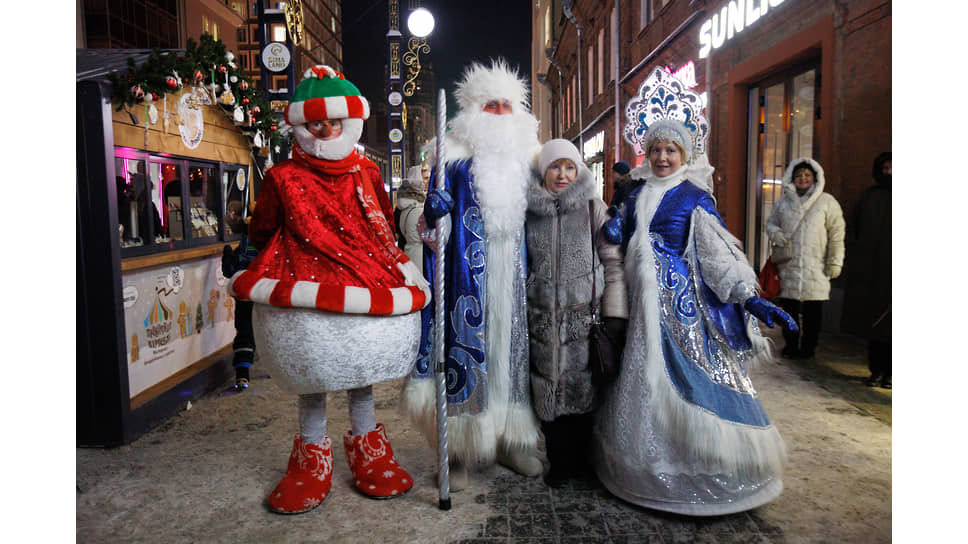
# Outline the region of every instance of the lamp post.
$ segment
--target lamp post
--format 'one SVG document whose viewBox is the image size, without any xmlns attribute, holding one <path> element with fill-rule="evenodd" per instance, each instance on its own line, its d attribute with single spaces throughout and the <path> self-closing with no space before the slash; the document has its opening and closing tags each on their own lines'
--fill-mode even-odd
<svg viewBox="0 0 968 544">
<path fill-rule="evenodd" d="M 402 52 L 401 45 L 403 35 L 400 30 L 400 21 L 399 0 L 388 0 L 389 28 L 387 34 L 388 46 L 387 97 L 389 107 L 388 124 L 388 146 L 390 165 L 389 197 L 392 204 L 394 186 L 402 181 L 405 172 L 404 157 L 404 130 L 406 130 L 406 109 L 403 97 L 413 95 L 421 68 L 420 61 L 420 54 L 429 54 L 430 48 L 426 38 L 434 29 L 434 18 L 428 10 L 419 6 L 419 0 L 410 1 L 411 9 L 414 3 L 418 4 L 409 14 L 407 24 L 410 34 L 406 52 Z M 404 76 L 401 66 L 401 60 L 408 70 Z"/>
</svg>

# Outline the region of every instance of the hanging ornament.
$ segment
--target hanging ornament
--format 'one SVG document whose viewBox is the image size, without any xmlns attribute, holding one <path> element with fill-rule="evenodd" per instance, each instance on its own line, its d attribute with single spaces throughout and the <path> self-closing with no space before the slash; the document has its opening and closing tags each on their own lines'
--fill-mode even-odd
<svg viewBox="0 0 968 544">
<path fill-rule="evenodd" d="M 130 89 L 132 97 L 136 100 L 140 100 L 144 98 L 145 94 L 144 91 L 140 85 L 134 85 Z"/>
<path fill-rule="evenodd" d="M 255 106 L 251 108 L 251 114 L 253 115 L 257 115 L 261 113 L 261 109 L 259 106 Z"/>
<path fill-rule="evenodd" d="M 236 99 L 234 95 L 230 90 L 227 90 L 221 94 L 219 98 L 219 103 L 226 106 L 231 106 L 236 103 Z"/>
<path fill-rule="evenodd" d="M 161 98 L 157 93 L 153 92 L 150 95 L 152 99 L 152 101 L 156 101 L 160 99 Z"/>
<path fill-rule="evenodd" d="M 204 79 L 204 75 L 202 71 L 200 70 L 196 70 L 193 75 L 193 77 L 195 80 L 200 82 Z"/>
<path fill-rule="evenodd" d="M 238 77 L 234 75 L 233 75 L 228 79 L 233 83 L 237 83 L 238 81 Z"/>
<path fill-rule="evenodd" d="M 270 130 L 275 131 L 277 130 L 277 126 L 274 124 L 270 126 Z"/>
<path fill-rule="evenodd" d="M 163 98 L 163 125 L 166 133 L 169 129 L 170 123 L 168 114 L 167 109 L 167 93 Z"/>
<path fill-rule="evenodd" d="M 249 98 L 245 97 L 244 96 L 241 100 L 241 104 L 246 105 L 250 102 Z"/>
<path fill-rule="evenodd" d="M 197 98 L 194 93 L 184 93 L 178 103 L 179 122 L 178 129 L 183 143 L 187 148 L 192 149 L 196 148 L 202 140 L 204 129 L 204 124 L 200 101 Z"/>
<path fill-rule="evenodd" d="M 256 131 L 256 133 L 254 137 L 253 138 L 253 143 L 255 147 L 259 148 L 263 147 L 263 137 L 261 131 Z"/>
<path fill-rule="evenodd" d="M 233 120 L 238 124 L 242 124 L 245 120 L 245 113 L 241 107 L 236 107 L 233 112 Z"/>
<path fill-rule="evenodd" d="M 154 99 L 154 93 L 148 93 L 143 95 L 143 100 L 144 98 L 145 103 L 150 104 Z"/>
<path fill-rule="evenodd" d="M 240 90 L 244 91 L 248 89 L 249 85 L 247 81 L 243 79 L 243 80 L 240 81 L 238 85 Z"/>
<path fill-rule="evenodd" d="M 224 65 L 220 65 L 218 68 L 218 72 L 222 74 L 228 73 L 227 72 L 227 67 Z"/>
<path fill-rule="evenodd" d="M 155 105 L 151 104 L 148 109 L 148 118 L 152 124 L 156 124 L 158 120 L 158 111 Z"/>
<path fill-rule="evenodd" d="M 178 80 L 173 76 L 167 76 L 165 80 L 166 86 L 169 90 L 176 90 L 178 87 Z"/>
</svg>

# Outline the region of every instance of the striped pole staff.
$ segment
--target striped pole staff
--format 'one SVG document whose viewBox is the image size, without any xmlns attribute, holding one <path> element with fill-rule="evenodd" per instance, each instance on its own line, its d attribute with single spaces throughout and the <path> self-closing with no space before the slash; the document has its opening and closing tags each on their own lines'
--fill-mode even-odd
<svg viewBox="0 0 968 544">
<path fill-rule="evenodd" d="M 445 271 L 445 254 L 450 224 L 446 215 L 436 222 L 437 251 L 435 255 L 436 269 L 434 290 L 435 312 L 434 354 L 437 401 L 438 473 L 439 497 L 439 509 L 448 511 L 451 507 L 449 492 L 449 468 L 448 453 L 446 384 L 444 279 Z M 445 191 L 444 145 L 444 137 L 446 126 L 446 93 L 442 88 L 439 93 L 438 106 L 436 149 L 436 188 L 441 191 Z"/>
</svg>

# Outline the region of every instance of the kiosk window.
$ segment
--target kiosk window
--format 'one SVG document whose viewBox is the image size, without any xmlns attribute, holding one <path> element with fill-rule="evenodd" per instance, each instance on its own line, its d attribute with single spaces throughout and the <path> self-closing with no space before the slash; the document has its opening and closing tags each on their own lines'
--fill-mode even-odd
<svg viewBox="0 0 968 544">
<path fill-rule="evenodd" d="M 217 168 L 208 166 L 189 165 L 190 222 L 193 239 L 213 237 L 219 235 L 219 226 L 221 218 L 219 200 Z"/>
<path fill-rule="evenodd" d="M 156 241 L 161 242 L 184 239 L 183 224 L 183 211 L 180 168 L 177 164 L 157 162 L 153 160 L 149 162 L 149 176 L 155 189 L 152 198 L 154 206 L 160 210 L 161 232 L 156 234 Z"/>
<path fill-rule="evenodd" d="M 243 234 L 245 230 L 245 220 L 248 215 L 247 205 L 248 187 L 248 177 L 244 168 L 225 168 L 222 172 L 222 183 L 224 199 L 226 204 L 225 213 L 225 221 L 228 234 Z"/>
<path fill-rule="evenodd" d="M 123 257 L 133 257 L 212 244 L 240 239 L 244 232 L 249 196 L 248 167 L 238 164 L 206 161 L 167 154 L 150 153 L 126 147 L 116 147 L 115 152 L 118 226 Z"/>
<path fill-rule="evenodd" d="M 159 212 L 152 197 L 151 179 L 146 175 L 147 170 L 143 159 L 116 157 L 115 161 L 117 193 L 117 202 L 121 247 L 133 247 L 151 244 L 157 234 L 161 232 L 161 224 Z"/>
</svg>

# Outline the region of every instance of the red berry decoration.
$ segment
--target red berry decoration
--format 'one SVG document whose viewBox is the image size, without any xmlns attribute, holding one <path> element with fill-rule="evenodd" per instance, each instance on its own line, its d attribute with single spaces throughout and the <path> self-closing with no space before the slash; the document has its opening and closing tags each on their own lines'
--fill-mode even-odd
<svg viewBox="0 0 968 544">
<path fill-rule="evenodd" d="M 193 75 L 193 78 L 197 81 L 201 81 L 204 77 L 204 75 L 200 70 L 196 70 Z"/>
<path fill-rule="evenodd" d="M 156 101 L 160 99 L 161 98 L 157 93 L 153 92 L 151 94 L 153 102 L 154 101 Z"/>
<path fill-rule="evenodd" d="M 141 100 L 145 95 L 144 91 L 140 85 L 136 85 L 131 88 L 131 93 L 133 97 L 137 100 Z"/>
<path fill-rule="evenodd" d="M 227 67 L 224 65 L 220 65 L 218 68 L 218 72 L 221 74 L 225 74 L 227 71 Z"/>
<path fill-rule="evenodd" d="M 275 131 L 277 130 L 277 126 L 273 124 L 273 125 L 270 126 L 270 130 Z"/>
<path fill-rule="evenodd" d="M 249 98 L 245 97 L 244 96 L 241 100 L 241 102 L 244 106 L 245 105 L 249 103 Z"/>
<path fill-rule="evenodd" d="M 252 109 L 251 107 L 251 114 L 253 115 L 257 115 L 262 112 L 261 111 L 260 107 L 256 106 L 255 105 Z"/>
<path fill-rule="evenodd" d="M 178 87 L 178 82 L 176 78 L 172 76 L 167 76 L 165 80 L 166 85 L 169 90 L 176 90 Z"/>
<path fill-rule="evenodd" d="M 247 90 L 249 86 L 246 80 L 241 80 L 239 83 L 239 89 L 243 91 Z"/>
</svg>

